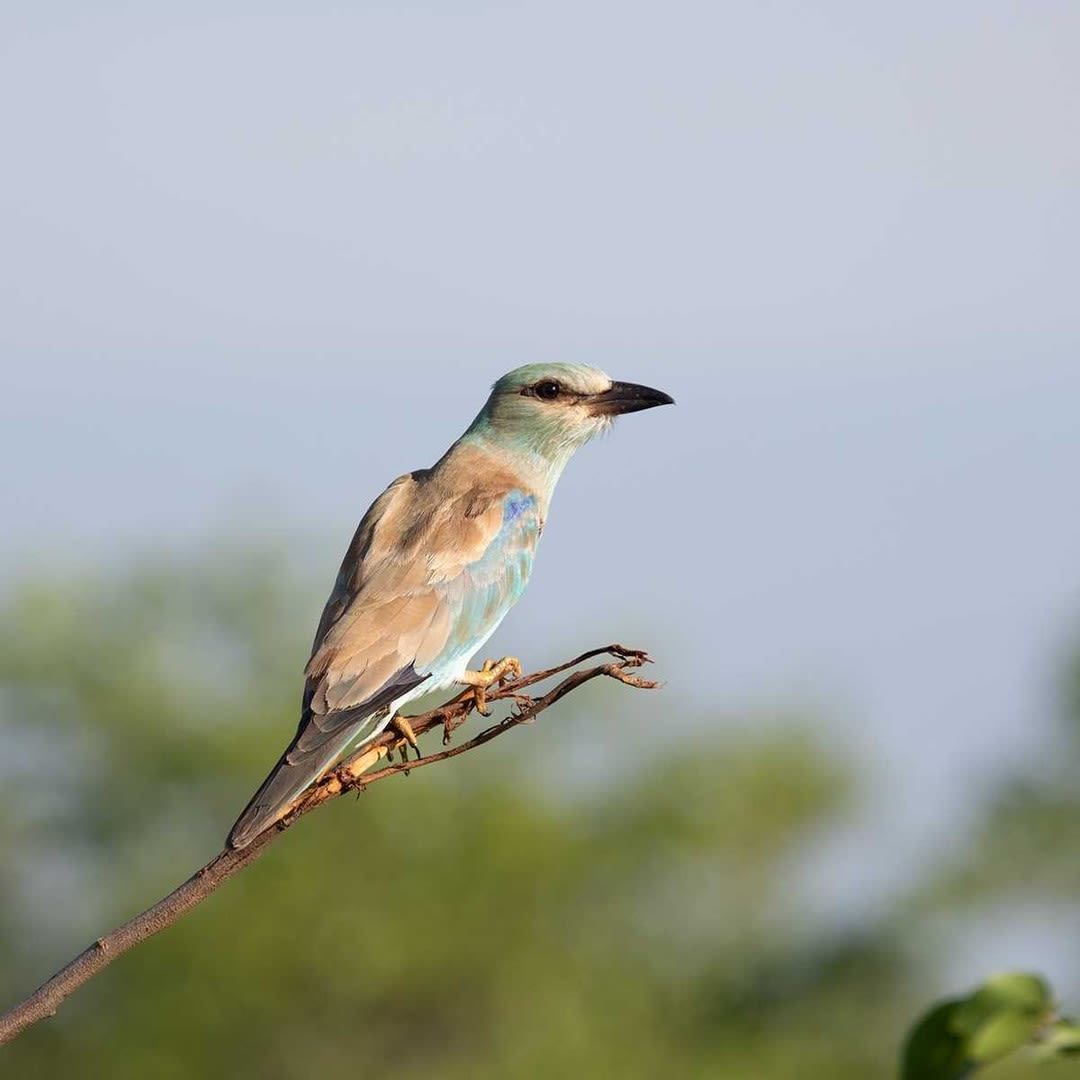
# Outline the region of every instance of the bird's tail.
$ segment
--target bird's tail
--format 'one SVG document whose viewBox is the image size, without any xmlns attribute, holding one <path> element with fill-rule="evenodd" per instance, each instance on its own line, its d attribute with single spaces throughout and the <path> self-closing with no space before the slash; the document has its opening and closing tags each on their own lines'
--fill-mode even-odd
<svg viewBox="0 0 1080 1080">
<path fill-rule="evenodd" d="M 233 849 L 245 848 L 259 835 L 284 816 L 294 801 L 341 757 L 353 742 L 376 733 L 377 713 L 366 725 L 346 724 L 340 730 L 319 740 L 317 747 L 302 744 L 303 727 L 254 795 L 231 829 L 226 844 Z"/>
<path fill-rule="evenodd" d="M 428 674 L 417 675 L 411 664 L 399 671 L 374 694 L 359 704 L 316 716 L 310 710 L 311 690 L 306 691 L 303 713 L 296 736 L 233 826 L 227 839 L 227 845 L 235 849 L 243 848 L 283 816 L 293 802 L 353 745 L 361 745 L 379 734 L 398 706 L 409 698 L 418 687 L 430 678 Z"/>
<path fill-rule="evenodd" d="M 326 760 L 310 760 L 300 763 L 291 763 L 287 751 L 279 760 L 232 827 L 227 839 L 227 846 L 236 849 L 245 848 L 259 835 L 283 816 L 295 799 L 319 778 L 332 761 L 335 755 L 327 755 Z"/>
</svg>

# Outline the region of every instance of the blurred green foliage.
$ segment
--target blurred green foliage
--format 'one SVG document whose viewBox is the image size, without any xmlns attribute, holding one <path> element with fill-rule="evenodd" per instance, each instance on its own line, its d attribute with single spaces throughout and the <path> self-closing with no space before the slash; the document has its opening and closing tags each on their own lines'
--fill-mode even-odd
<svg viewBox="0 0 1080 1080">
<path fill-rule="evenodd" d="M 304 1078 L 330 1071 L 385 1078 L 650 1077 L 860 1079 L 895 1076 L 902 1034 L 926 1001 L 934 951 L 918 948 L 921 933 L 981 902 L 1033 883 L 1074 896 L 1078 842 L 1060 831 L 1080 813 L 1080 795 L 1058 778 L 1010 786 L 996 799 L 968 862 L 918 882 L 889 909 L 847 931 L 821 925 L 803 908 L 797 870 L 811 848 L 853 805 L 853 762 L 840 762 L 802 724 L 724 727 L 689 744 L 660 743 L 638 770 L 588 784 L 553 784 L 557 770 L 534 767 L 540 745 L 572 753 L 574 726 L 588 723 L 574 695 L 535 725 L 445 766 L 381 784 L 356 801 L 342 798 L 302 822 L 259 861 L 171 929 L 133 950 L 76 994 L 62 1010 L 0 1053 L 3 1075 L 157 1078 L 225 1076 Z M 295 724 L 302 663 L 318 600 L 266 554 L 233 552 L 200 561 L 138 566 L 90 580 L 31 581 L 15 589 L 0 615 L 0 799 L 0 1005 L 16 1001 L 95 936 L 153 902 L 210 857 Z M 617 708 L 618 687 L 588 702 Z M 566 641 L 567 655 L 594 642 Z"/>
</svg>

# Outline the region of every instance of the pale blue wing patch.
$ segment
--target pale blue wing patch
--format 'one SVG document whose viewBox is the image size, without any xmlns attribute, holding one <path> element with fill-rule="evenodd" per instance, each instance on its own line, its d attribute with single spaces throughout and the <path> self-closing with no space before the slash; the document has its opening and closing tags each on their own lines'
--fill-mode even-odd
<svg viewBox="0 0 1080 1080">
<path fill-rule="evenodd" d="M 479 560 L 466 565 L 456 578 L 441 585 L 451 615 L 449 632 L 438 667 L 453 670 L 474 654 L 491 635 L 525 589 L 531 572 L 535 550 L 541 531 L 541 521 L 536 497 L 515 489 L 504 498 L 502 526 Z"/>
</svg>

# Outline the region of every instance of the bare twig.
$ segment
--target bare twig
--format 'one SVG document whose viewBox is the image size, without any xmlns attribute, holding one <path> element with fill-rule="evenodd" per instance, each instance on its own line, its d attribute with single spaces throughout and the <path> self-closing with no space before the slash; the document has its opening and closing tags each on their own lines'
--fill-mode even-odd
<svg viewBox="0 0 1080 1080">
<path fill-rule="evenodd" d="M 162 900 L 92 944 L 22 1002 L 0 1017 L 0 1045 L 8 1042 L 37 1022 L 54 1014 L 67 997 L 129 949 L 171 925 L 216 890 L 219 885 L 258 858 L 294 822 L 318 806 L 353 789 L 361 789 L 390 776 L 451 758 L 483 745 L 516 726 L 532 722 L 537 715 L 586 682 L 602 676 L 640 688 L 654 688 L 658 685 L 631 672 L 649 661 L 647 654 L 615 644 L 589 651 L 564 664 L 492 687 L 486 694 L 488 702 L 512 698 L 517 710 L 458 746 L 411 761 L 407 759 L 408 746 L 397 733 L 389 731 L 332 770 L 304 795 L 284 818 L 241 850 L 225 849 Z M 462 725 L 476 704 L 468 691 L 447 704 L 409 720 L 417 736 L 441 726 L 444 745 L 449 742 L 451 732 Z M 534 698 L 522 691 L 602 654 L 615 659 L 591 668 L 573 671 L 544 696 Z M 401 761 L 371 772 L 366 771 L 385 757 L 390 761 L 398 750 Z"/>
</svg>

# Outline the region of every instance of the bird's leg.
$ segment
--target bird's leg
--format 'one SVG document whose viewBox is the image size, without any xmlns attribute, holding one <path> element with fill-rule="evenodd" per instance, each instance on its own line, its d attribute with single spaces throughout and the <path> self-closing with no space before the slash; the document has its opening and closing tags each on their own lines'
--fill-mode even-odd
<svg viewBox="0 0 1080 1080">
<path fill-rule="evenodd" d="M 466 670 L 458 681 L 470 689 L 477 711 L 486 716 L 491 715 L 487 705 L 486 692 L 492 685 L 501 684 L 512 678 L 519 678 L 522 673 L 521 662 L 515 657 L 505 657 L 497 661 L 486 659 L 480 672 Z"/>
<path fill-rule="evenodd" d="M 396 715 L 389 721 L 389 726 L 401 736 L 401 741 L 391 749 L 396 749 L 400 748 L 403 761 L 408 762 L 407 746 L 412 746 L 416 752 L 418 760 L 422 756 L 415 733 L 408 719 L 400 715 Z"/>
</svg>

